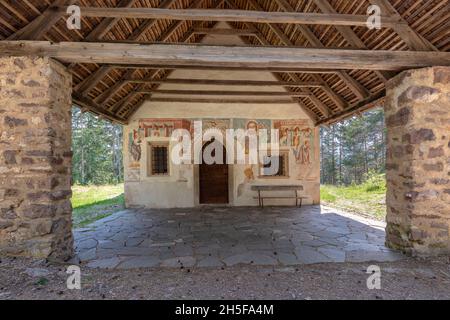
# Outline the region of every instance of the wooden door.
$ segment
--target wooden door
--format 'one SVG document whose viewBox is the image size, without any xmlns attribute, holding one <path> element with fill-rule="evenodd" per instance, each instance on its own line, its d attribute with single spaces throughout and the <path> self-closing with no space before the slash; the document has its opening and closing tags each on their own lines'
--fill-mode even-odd
<svg viewBox="0 0 450 320">
<path fill-rule="evenodd" d="M 227 149 L 223 148 L 224 159 L 223 164 L 215 164 L 209 165 L 204 163 L 200 165 L 199 171 L 200 187 L 200 204 L 228 204 L 229 200 L 228 177 L 228 166 L 226 163 L 226 150 Z M 213 141 L 206 143 L 203 149 L 209 144 Z"/>
</svg>

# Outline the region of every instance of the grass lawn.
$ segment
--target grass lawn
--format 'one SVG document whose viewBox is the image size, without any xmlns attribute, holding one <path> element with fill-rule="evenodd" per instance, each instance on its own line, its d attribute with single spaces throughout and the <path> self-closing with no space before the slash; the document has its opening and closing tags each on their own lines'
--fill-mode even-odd
<svg viewBox="0 0 450 320">
<path fill-rule="evenodd" d="M 75 186 L 72 188 L 73 194 L 72 198 L 73 214 L 73 223 L 75 228 L 84 226 L 95 221 L 111 215 L 113 213 L 124 209 L 124 187 L 123 183 L 118 185 L 96 186 Z"/>
<path fill-rule="evenodd" d="M 346 186 L 341 186 L 321 185 L 321 196 L 322 204 L 367 216 L 383 221 L 386 215 L 385 192 L 386 192 L 385 187 L 383 187 L 373 190 L 366 185 Z"/>
</svg>

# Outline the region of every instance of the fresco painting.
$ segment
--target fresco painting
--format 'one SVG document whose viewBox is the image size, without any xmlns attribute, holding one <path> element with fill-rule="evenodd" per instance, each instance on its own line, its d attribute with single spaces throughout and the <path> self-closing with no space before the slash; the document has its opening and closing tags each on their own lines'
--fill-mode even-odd
<svg viewBox="0 0 450 320">
<path fill-rule="evenodd" d="M 242 182 L 242 183 L 239 184 L 237 190 L 237 196 L 240 197 L 243 195 L 245 187 L 250 183 L 254 181 L 255 181 L 255 177 L 253 169 L 254 167 L 255 166 L 251 165 L 246 167 L 245 168 L 243 171 L 244 178 Z"/>
<path fill-rule="evenodd" d="M 233 125 L 234 129 L 255 130 L 257 134 L 262 130 L 267 130 L 267 135 L 262 135 L 258 141 L 259 145 L 264 145 L 270 142 L 270 137 L 272 124 L 272 120 L 262 119 L 233 119 Z M 245 145 L 245 154 L 249 154 L 249 140 L 246 136 Z"/>
<path fill-rule="evenodd" d="M 254 130 L 258 133 L 261 130 L 267 130 L 267 137 L 263 137 L 265 138 L 259 142 L 263 144 L 266 143 L 270 143 L 270 134 L 272 126 L 272 121 L 267 119 L 233 119 L 233 125 L 234 129 Z"/>
<path fill-rule="evenodd" d="M 230 120 L 226 119 L 200 119 L 195 121 L 201 121 L 202 123 L 202 128 L 204 134 L 206 130 L 214 129 L 220 130 L 224 137 L 226 137 L 226 130 L 230 128 Z M 194 132 L 194 126 L 192 121 L 191 130 L 192 135 Z"/>
<path fill-rule="evenodd" d="M 290 148 L 294 154 L 297 164 L 308 165 L 314 161 L 314 141 L 315 137 L 314 130 L 307 120 L 287 120 L 283 121 L 274 121 L 274 128 L 279 130 L 280 148 Z"/>
<path fill-rule="evenodd" d="M 185 129 L 190 130 L 190 120 L 172 119 L 141 119 L 139 122 L 139 133 L 141 137 L 150 138 L 148 137 L 159 138 L 159 137 L 166 138 L 170 138 L 174 130 L 179 129 Z"/>
<path fill-rule="evenodd" d="M 141 144 L 142 140 L 139 131 L 139 129 L 132 129 L 130 133 L 129 134 L 128 144 L 129 162 L 129 168 L 134 169 L 139 169 L 140 167 L 140 163 L 142 152 Z"/>
</svg>

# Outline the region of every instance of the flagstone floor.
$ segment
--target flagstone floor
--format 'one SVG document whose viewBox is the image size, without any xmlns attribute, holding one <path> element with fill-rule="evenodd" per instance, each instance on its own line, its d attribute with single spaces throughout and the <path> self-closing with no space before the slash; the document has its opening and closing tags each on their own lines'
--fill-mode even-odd
<svg viewBox="0 0 450 320">
<path fill-rule="evenodd" d="M 306 206 L 302 208 L 230 208 L 204 207 L 196 209 L 173 209 L 169 210 L 137 209 L 121 211 L 81 229 L 74 230 L 76 251 L 82 263 L 94 268 L 111 268 L 126 269 L 152 267 L 169 267 L 176 268 L 232 266 L 240 264 L 284 266 L 331 262 L 381 262 L 399 260 L 405 257 L 401 254 L 384 247 L 385 223 L 364 218 L 322 206 Z"/>
</svg>

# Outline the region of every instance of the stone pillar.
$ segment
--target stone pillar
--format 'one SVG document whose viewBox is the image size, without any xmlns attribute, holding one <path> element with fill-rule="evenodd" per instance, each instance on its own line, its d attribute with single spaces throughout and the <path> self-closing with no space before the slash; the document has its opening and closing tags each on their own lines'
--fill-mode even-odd
<svg viewBox="0 0 450 320">
<path fill-rule="evenodd" d="M 415 255 L 432 255 L 450 252 L 450 80 L 450 67 L 434 67 L 407 71 L 388 81 L 385 110 L 387 130 L 387 161 L 386 165 L 387 175 L 387 245 Z"/>
<path fill-rule="evenodd" d="M 0 254 L 60 260 L 66 260 L 72 255 L 73 245 L 71 226 L 71 216 L 72 210 L 70 201 L 71 193 L 71 101 L 72 77 L 61 64 L 48 58 L 26 57 L 8 58 L 0 58 Z"/>
</svg>

